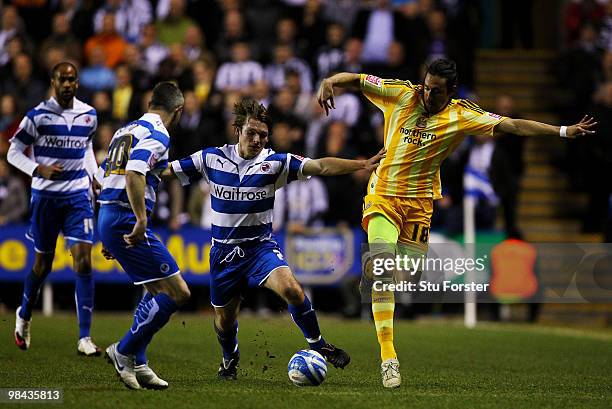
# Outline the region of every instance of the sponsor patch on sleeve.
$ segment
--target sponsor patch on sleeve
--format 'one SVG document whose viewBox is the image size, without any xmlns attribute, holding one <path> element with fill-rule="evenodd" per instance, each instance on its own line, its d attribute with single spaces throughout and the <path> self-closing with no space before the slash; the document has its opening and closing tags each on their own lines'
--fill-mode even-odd
<svg viewBox="0 0 612 409">
<path fill-rule="evenodd" d="M 500 115 L 489 112 L 488 113 L 489 116 L 494 118 L 497 119 L 502 119 L 502 116 Z"/>
<path fill-rule="evenodd" d="M 382 85 L 382 79 L 376 76 L 372 75 L 368 75 L 365 77 L 365 81 L 375 86 L 380 88 Z"/>
</svg>

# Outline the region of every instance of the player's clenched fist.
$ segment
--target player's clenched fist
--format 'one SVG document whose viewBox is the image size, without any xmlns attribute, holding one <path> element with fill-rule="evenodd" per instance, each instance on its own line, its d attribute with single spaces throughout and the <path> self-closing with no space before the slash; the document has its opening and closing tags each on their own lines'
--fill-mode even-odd
<svg viewBox="0 0 612 409">
<path fill-rule="evenodd" d="M 135 224 L 131 233 L 123 235 L 124 241 L 128 244 L 128 248 L 134 246 L 145 239 L 146 225 L 146 221 L 142 220 L 138 220 Z"/>
<path fill-rule="evenodd" d="M 45 165 L 39 164 L 37 168 L 35 173 L 44 178 L 50 180 L 56 179 L 60 175 L 63 170 L 63 165 Z"/>
</svg>

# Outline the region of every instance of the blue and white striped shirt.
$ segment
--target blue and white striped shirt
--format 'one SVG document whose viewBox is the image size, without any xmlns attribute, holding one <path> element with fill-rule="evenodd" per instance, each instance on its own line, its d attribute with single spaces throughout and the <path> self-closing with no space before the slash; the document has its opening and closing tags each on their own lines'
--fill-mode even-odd
<svg viewBox="0 0 612 409">
<path fill-rule="evenodd" d="M 48 166 L 53 165 L 63 165 L 63 170 L 57 179 L 50 180 L 34 175 L 32 179 L 32 194 L 50 197 L 60 197 L 88 192 L 92 175 L 90 173 L 96 165 L 88 173 L 87 166 L 88 151 L 92 151 L 92 140 L 97 127 L 97 115 L 95 109 L 87 104 L 74 98 L 72 108 L 64 109 L 61 105 L 52 97 L 27 112 L 15 134 L 10 140 L 21 152 L 28 146 L 33 146 L 29 157 L 39 164 Z"/>
<path fill-rule="evenodd" d="M 97 176 L 96 178 L 101 181 L 102 191 L 98 200 L 101 204 L 117 204 L 130 208 L 126 187 L 125 171 L 135 171 L 144 175 L 146 180 L 145 195 L 145 203 L 148 214 L 152 211 L 155 204 L 156 196 L 155 192 L 160 181 L 160 174 L 168 165 L 169 135 L 158 114 L 147 113 L 138 120 L 130 123 L 116 131 L 111 141 L 108 154 L 100 169 L 105 173 L 103 177 Z"/>
<path fill-rule="evenodd" d="M 257 157 L 247 160 L 240 157 L 237 150 L 239 145 L 226 145 L 219 148 L 211 148 L 197 152 L 186 158 L 171 162 L 171 167 L 183 185 L 191 184 L 203 178 L 211 185 L 212 229 L 213 243 L 233 244 L 253 240 L 270 240 L 272 236 L 273 208 L 275 191 L 292 181 L 306 178 L 302 172 L 303 167 L 308 159 L 291 154 L 280 154 L 265 148 Z"/>
</svg>

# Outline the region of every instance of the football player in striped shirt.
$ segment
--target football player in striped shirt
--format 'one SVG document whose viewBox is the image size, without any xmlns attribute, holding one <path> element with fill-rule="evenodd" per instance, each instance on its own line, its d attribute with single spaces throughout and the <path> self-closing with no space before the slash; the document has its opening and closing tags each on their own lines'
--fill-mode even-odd
<svg viewBox="0 0 612 409">
<path fill-rule="evenodd" d="M 51 83 L 55 96 L 41 103 L 26 114 L 12 139 L 8 154 L 8 161 L 14 166 L 32 177 L 31 222 L 27 237 L 34 242 L 35 260 L 32 269 L 25 278 L 22 301 L 16 312 L 15 342 L 20 349 L 27 350 L 30 345 L 30 331 L 32 311 L 44 280 L 51 271 L 58 234 L 63 233 L 73 257 L 73 268 L 76 273 L 75 296 L 79 329 L 78 352 L 87 356 L 100 355 L 101 351 L 90 338 L 90 331 L 94 301 L 94 285 L 91 263 L 91 253 L 93 234 L 93 210 L 90 189 L 97 166 L 92 146 L 92 141 L 97 125 L 97 115 L 95 109 L 74 97 L 79 82 L 77 68 L 69 62 L 61 62 L 52 69 Z M 29 157 L 23 152 L 29 147 L 31 148 Z"/>
<path fill-rule="evenodd" d="M 420 257 L 427 253 L 429 230 L 434 200 L 441 198 L 440 164 L 461 142 L 466 135 L 494 136 L 501 133 L 529 136 L 544 135 L 568 137 L 591 134 L 596 122 L 586 115 L 577 125 L 559 127 L 529 120 L 507 118 L 485 111 L 469 100 L 453 98 L 457 88 L 457 72 L 455 62 L 441 58 L 430 64 L 422 84 L 416 86 L 408 81 L 383 79 L 371 75 L 347 73 L 339 73 L 323 80 L 317 95 L 319 104 L 328 112 L 334 108 L 333 87 L 358 89 L 384 113 L 384 145 L 388 153 L 370 179 L 364 205 L 362 225 L 368 234 L 368 243 L 381 243 L 376 247 L 381 253 L 371 257 L 390 257 L 388 245 L 399 245 L 397 250 L 410 257 Z M 372 291 L 372 308 L 382 359 L 381 369 L 383 385 L 391 388 L 401 386 L 399 364 L 393 343 L 394 293 Z M 371 282 L 370 263 L 361 282 Z M 393 280 L 391 276 L 383 279 Z"/>
<path fill-rule="evenodd" d="M 172 162 L 165 174 L 175 174 L 184 186 L 202 179 L 211 184 L 212 229 L 213 243 L 210 254 L 211 274 L 210 278 L 211 300 L 215 312 L 214 327 L 224 355 L 217 375 L 223 379 L 236 379 L 240 355 L 237 340 L 238 324 L 237 317 L 241 299 L 241 291 L 244 286 L 269 288 L 287 302 L 290 314 L 303 333 L 310 348 L 319 352 L 335 367 L 343 368 L 350 363 L 349 354 L 326 341 L 322 336 L 313 306 L 291 271 L 272 233 L 272 222 L 275 191 L 290 182 L 316 175 L 339 175 L 365 169 L 372 172 L 384 155 L 383 151 L 368 160 L 351 160 L 335 158 L 310 159 L 287 153 L 276 153 L 266 147 L 272 127 L 271 119 L 265 107 L 254 100 L 245 97 L 234 106 L 234 128 L 238 138 L 237 144 L 199 151 L 186 158 Z"/>
<path fill-rule="evenodd" d="M 135 284 L 145 286 L 146 292 L 136 309 L 132 326 L 120 341 L 109 346 L 106 350 L 107 359 L 114 367 L 122 382 L 130 389 L 166 389 L 169 383 L 158 377 L 148 365 L 146 350 L 153 337 L 169 320 L 172 314 L 190 298 L 190 292 L 175 261 L 166 248 L 148 227 L 148 219 L 155 205 L 156 191 L 162 171 L 168 167 L 168 153 L 170 138 L 167 129 L 177 124 L 183 110 L 184 98 L 177 86 L 169 82 L 161 82 L 154 87 L 147 114 L 117 130 L 110 143 L 107 157 L 95 177 L 101 181 L 102 189 L 98 201 L 101 205 L 98 218 L 98 231 L 104 247 L 103 253 L 106 258 L 115 258 Z"/>
</svg>

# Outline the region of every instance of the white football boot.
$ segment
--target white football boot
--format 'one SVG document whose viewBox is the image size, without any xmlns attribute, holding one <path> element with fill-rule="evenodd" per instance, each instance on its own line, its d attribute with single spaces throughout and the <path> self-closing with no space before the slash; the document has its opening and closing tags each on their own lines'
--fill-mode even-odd
<svg viewBox="0 0 612 409">
<path fill-rule="evenodd" d="M 122 354 L 117 351 L 118 342 L 109 346 L 106 350 L 106 355 L 108 362 L 112 364 L 121 380 L 125 385 L 127 387 L 134 390 L 141 389 L 141 387 L 137 380 L 134 369 L 133 356 L 127 356 Z"/>
<path fill-rule="evenodd" d="M 101 349 L 94 343 L 90 337 L 84 337 L 78 340 L 77 347 L 77 352 L 82 355 L 89 356 L 101 356 Z"/>
<path fill-rule="evenodd" d="M 158 377 L 156 373 L 146 364 L 142 364 L 134 367 L 136 378 L 141 387 L 149 389 L 164 389 L 168 388 L 168 382 Z"/>
<path fill-rule="evenodd" d="M 16 309 L 16 321 L 14 334 L 15 338 L 15 342 L 18 347 L 23 350 L 29 349 L 30 343 L 30 330 L 31 320 L 26 320 L 20 317 L 19 312 L 20 314 L 21 306 Z"/>
<path fill-rule="evenodd" d="M 401 376 L 399 370 L 399 362 L 397 358 L 392 358 L 386 360 L 382 362 L 381 367 L 382 383 L 385 388 L 398 388 L 401 384 Z"/>
</svg>

